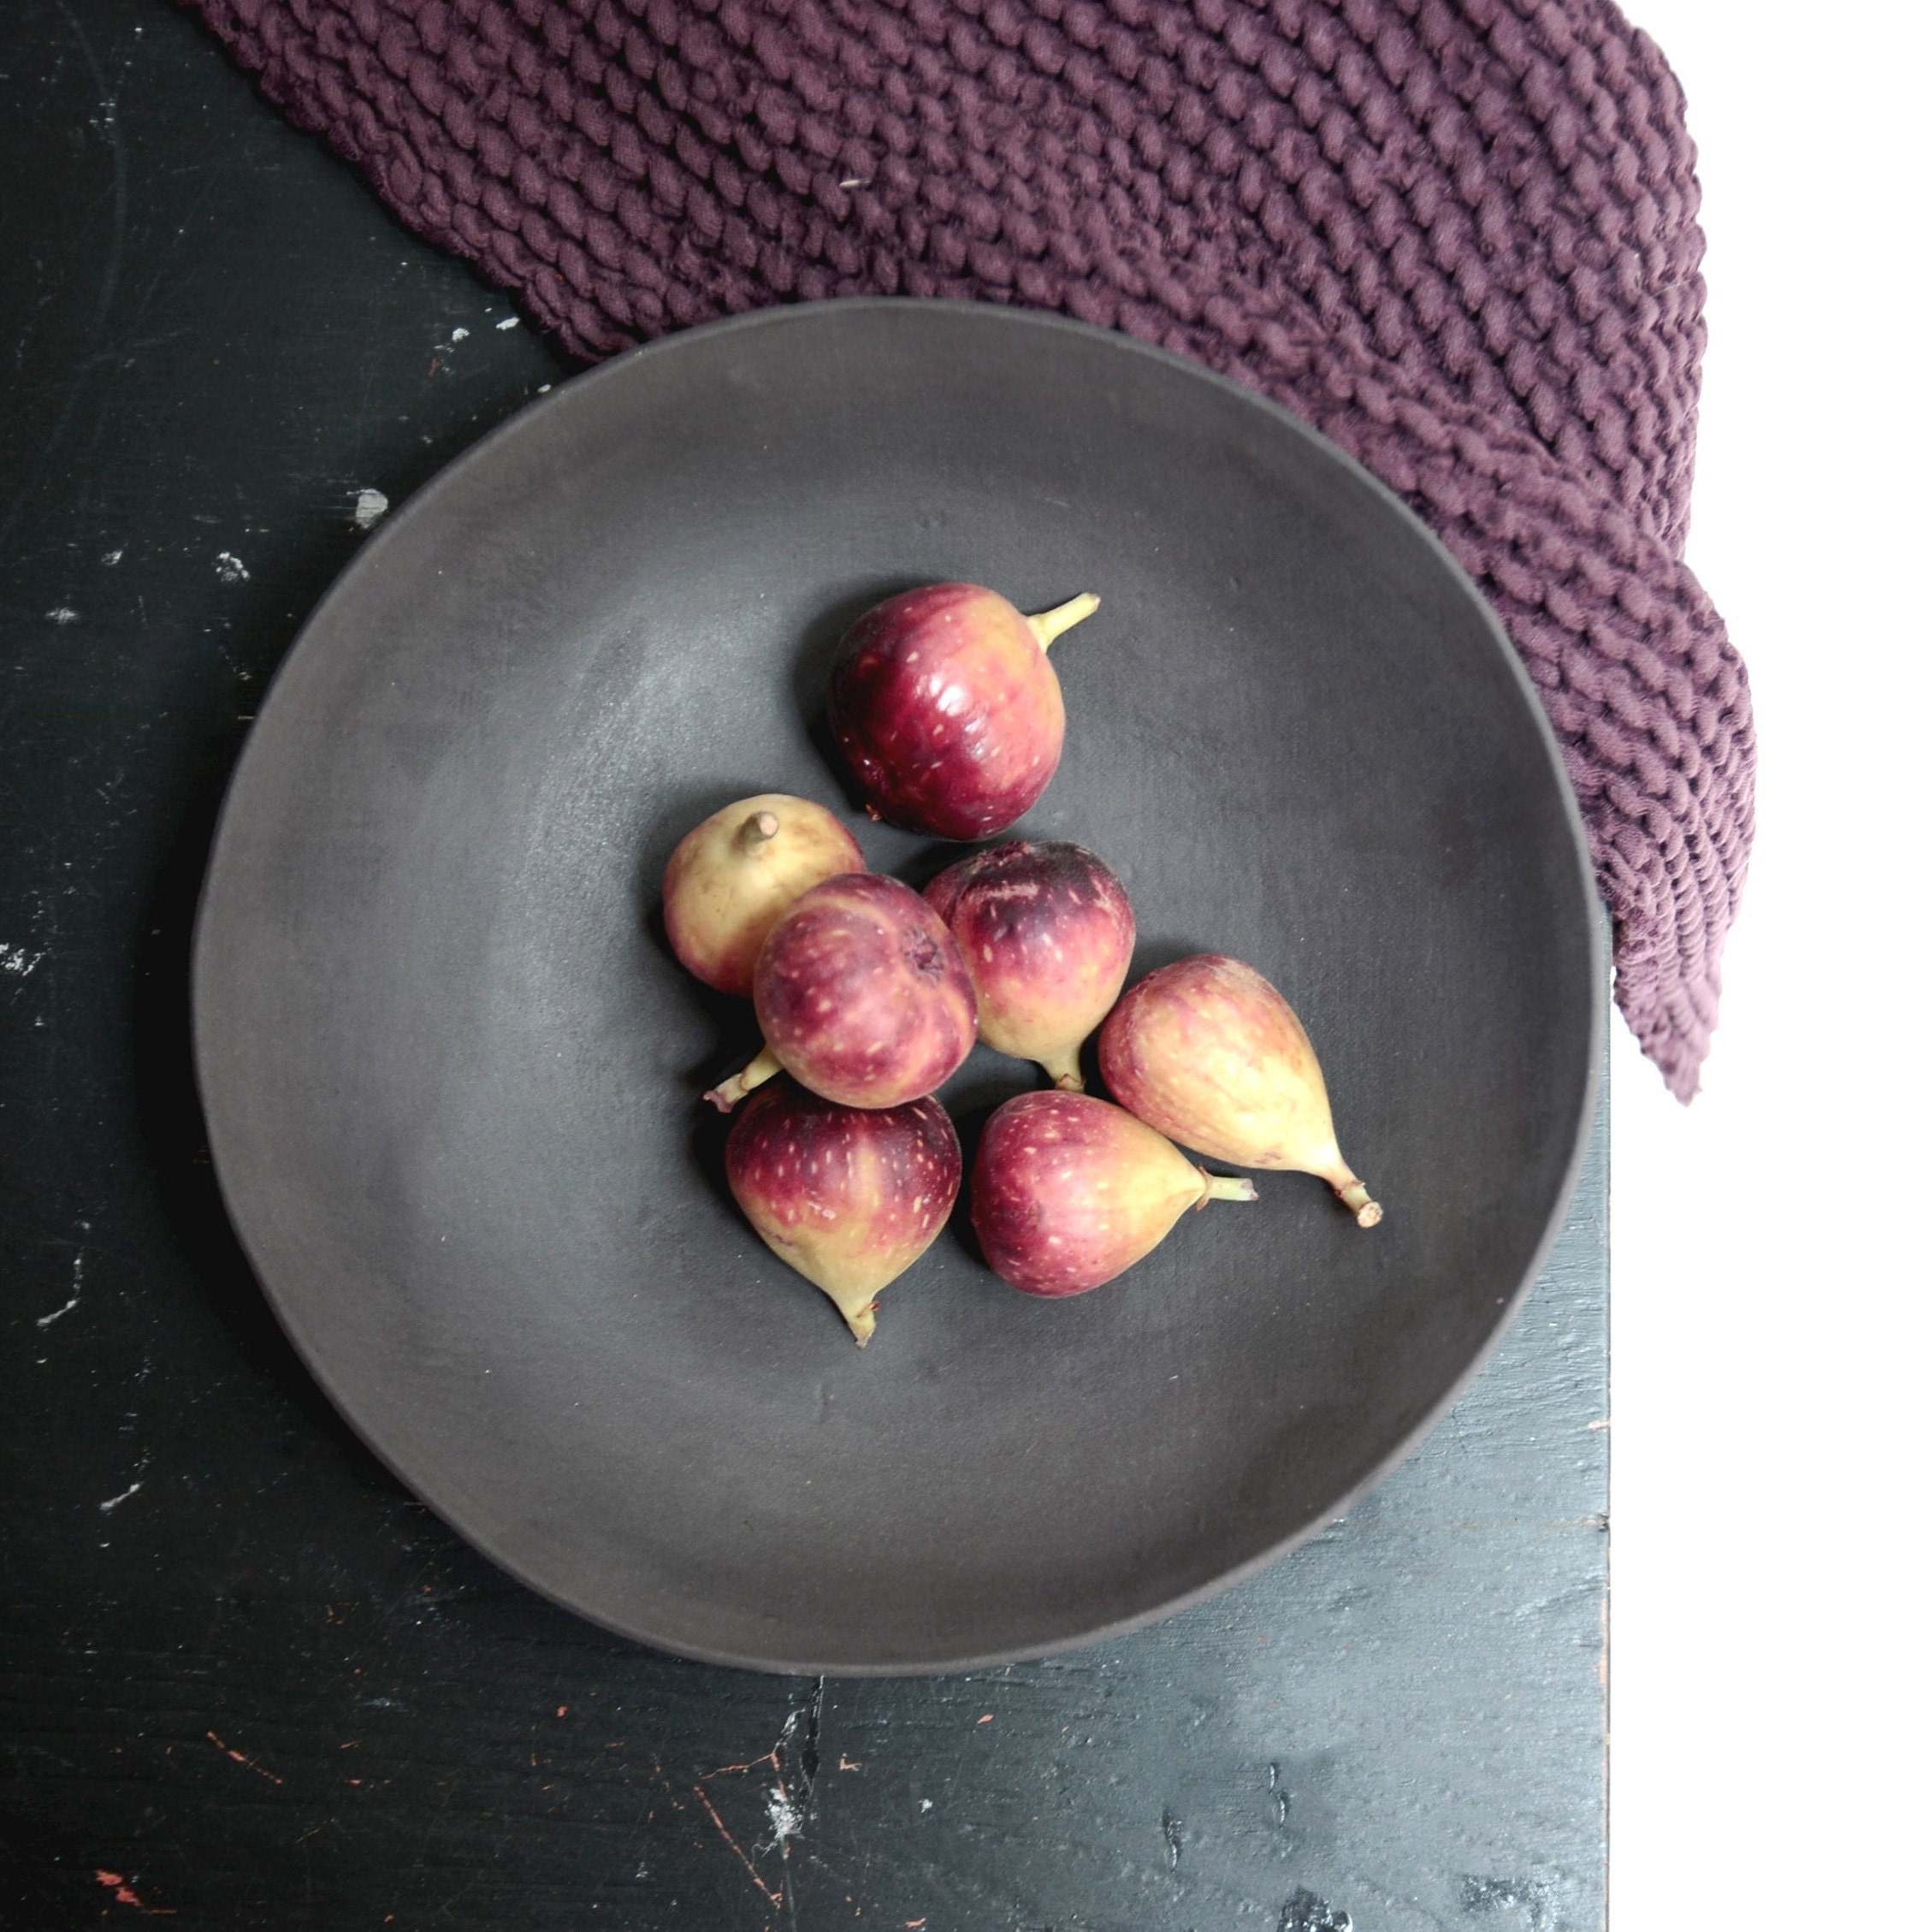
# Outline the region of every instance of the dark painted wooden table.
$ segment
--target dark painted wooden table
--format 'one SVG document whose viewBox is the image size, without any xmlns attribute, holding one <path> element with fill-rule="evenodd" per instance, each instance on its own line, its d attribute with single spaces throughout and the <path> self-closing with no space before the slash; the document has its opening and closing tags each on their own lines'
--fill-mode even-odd
<svg viewBox="0 0 1929 1932">
<path fill-rule="evenodd" d="M 216 1197 L 186 1059 L 185 958 L 195 892 L 223 781 L 277 658 L 370 519 L 569 365 L 464 270 L 398 230 L 346 170 L 279 121 L 192 23 L 157 0 L 10 0 L 0 19 L 0 435 L 5 831 L 0 850 L 1 1414 L 5 1594 L 0 1665 L 0 1922 L 41 1929 L 169 1913 L 181 1927 L 792 1929 L 871 1924 L 921 1932 L 1550 1931 L 1602 1923 L 1607 1245 L 1603 1135 L 1553 1264 L 1496 1359 L 1424 1447 L 1348 1518 L 1259 1579 L 1128 1641 L 988 1675 L 908 1682 L 792 1682 L 694 1666 L 625 1645 L 533 1597 L 459 1544 L 361 1449 L 293 1359 L 237 1252 Z"/>
</svg>

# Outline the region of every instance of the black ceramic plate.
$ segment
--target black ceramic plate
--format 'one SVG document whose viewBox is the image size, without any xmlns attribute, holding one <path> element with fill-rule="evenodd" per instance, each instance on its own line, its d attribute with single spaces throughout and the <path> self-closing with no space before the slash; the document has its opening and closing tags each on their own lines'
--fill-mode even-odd
<svg viewBox="0 0 1929 1932">
<path fill-rule="evenodd" d="M 991 306 L 895 302 L 794 307 L 675 337 L 576 380 L 487 439 L 381 530 L 314 616 L 280 676 L 233 783 L 203 905 L 194 984 L 199 1071 L 226 1199 L 270 1300 L 321 1384 L 398 1474 L 476 1545 L 540 1591 L 616 1630 L 698 1658 L 802 1672 L 923 1672 L 1031 1656 L 1146 1621 L 1276 1556 L 1393 1464 L 1484 1355 L 1531 1279 L 1564 1206 L 1588 1123 L 1601 993 L 1589 870 L 1553 740 L 1497 624 L 1444 551 L 1390 495 L 1306 429 L 1246 391 L 1116 335 Z M 873 866 L 921 880 L 939 850 L 850 810 L 820 725 L 826 661 L 841 630 L 871 602 L 918 581 L 982 580 L 1033 609 L 1095 588 L 1104 607 L 1055 649 L 1070 721 L 1063 767 L 1023 832 L 1088 844 L 1127 882 L 1140 922 L 1139 971 L 1195 950 L 1240 956 L 1287 992 L 1324 1058 L 1345 1150 L 1388 1209 L 1365 1233 L 1310 1178 L 1262 1176 L 1259 1202 L 1189 1216 L 1151 1259 L 1089 1296 L 1048 1303 L 1004 1288 L 954 1230 L 882 1298 L 877 1339 L 861 1354 L 827 1300 L 765 1252 L 721 1184 L 722 1122 L 697 1095 L 754 1044 L 748 1007 L 706 995 L 663 948 L 656 884 L 678 835 L 731 797 L 767 789 L 811 794 L 847 812 Z M 945 1093 L 967 1135 L 1028 1072 L 980 1047 Z"/>
</svg>

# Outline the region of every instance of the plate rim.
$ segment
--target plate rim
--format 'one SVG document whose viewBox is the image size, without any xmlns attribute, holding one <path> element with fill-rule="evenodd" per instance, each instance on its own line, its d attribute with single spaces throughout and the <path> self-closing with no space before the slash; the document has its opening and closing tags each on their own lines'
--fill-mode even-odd
<svg viewBox="0 0 1929 1932">
<path fill-rule="evenodd" d="M 854 297 L 780 304 L 676 330 L 564 377 L 495 424 L 402 501 L 359 547 L 308 612 L 271 676 L 226 782 L 197 899 L 189 962 L 189 1040 L 195 1083 L 221 1202 L 256 1283 L 305 1370 L 359 1442 L 401 1485 L 488 1562 L 539 1597 L 605 1632 L 689 1662 L 772 1674 L 853 1680 L 948 1676 L 1029 1662 L 1112 1642 L 1213 1599 L 1273 1566 L 1345 1516 L 1406 1461 L 1482 1372 L 1511 1330 L 1564 1230 L 1593 1141 L 1602 1087 L 1608 980 L 1606 920 L 1579 804 L 1554 729 L 1519 654 L 1491 604 L 1446 543 L 1389 485 L 1311 424 L 1257 389 L 1167 348 L 1050 311 L 999 303 L 944 298 Z M 1588 916 L 1587 1027 L 1589 1046 L 1565 1165 L 1545 1225 L 1493 1329 L 1439 1399 L 1364 1477 L 1315 1519 L 1237 1564 L 1151 1607 L 1043 1642 L 917 1662 L 838 1662 L 780 1658 L 666 1638 L 601 1613 L 539 1579 L 422 1486 L 389 1455 L 340 1389 L 260 1261 L 228 1176 L 208 1036 L 211 1021 L 211 910 L 241 791 L 268 720 L 301 654 L 318 649 L 314 641 L 332 607 L 351 592 L 428 506 L 512 438 L 605 382 L 625 380 L 640 364 L 668 362 L 687 347 L 729 335 L 812 325 L 822 316 L 875 311 L 967 315 L 986 323 L 1069 334 L 1096 347 L 1139 356 L 1240 400 L 1343 467 L 1429 548 L 1472 606 L 1516 683 L 1554 779 Z"/>
</svg>

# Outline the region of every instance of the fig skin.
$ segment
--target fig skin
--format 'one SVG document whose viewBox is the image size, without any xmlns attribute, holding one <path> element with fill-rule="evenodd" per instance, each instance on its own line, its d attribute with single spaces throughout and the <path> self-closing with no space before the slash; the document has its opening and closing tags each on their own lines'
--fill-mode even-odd
<svg viewBox="0 0 1929 1932">
<path fill-rule="evenodd" d="M 857 1108 L 891 1108 L 933 1093 L 962 1064 L 975 1040 L 976 1002 L 970 978 L 948 927 L 917 893 L 893 878 L 868 873 L 833 877 L 803 893 L 772 927 L 754 974 L 753 996 L 766 1046 L 750 1066 L 705 1096 L 725 1112 L 781 1066 L 821 1097 Z"/>
<path fill-rule="evenodd" d="M 866 869 L 864 856 L 848 830 L 825 808 L 809 800 L 785 794 L 760 794 L 727 805 L 686 833 L 672 855 L 663 880 L 666 933 L 676 957 L 700 980 L 724 993 L 749 998 L 755 961 L 770 928 L 801 893 L 827 878 Z"/>
<path fill-rule="evenodd" d="M 1091 851 L 1068 842 L 1013 841 L 963 858 L 926 885 L 924 896 L 950 927 L 978 994 L 979 1036 L 997 1052 L 1038 1062 L 1062 1090 L 1083 1091 L 1079 1050 L 1115 1004 L 1130 965 L 1137 927 L 1128 897 L 1116 875 Z"/>
<path fill-rule="evenodd" d="M 841 644 L 830 676 L 830 720 L 834 735 L 873 816 L 930 836 L 965 841 L 992 837 L 1015 823 L 1041 796 L 1058 767 L 1066 719 L 1059 683 L 1045 652 L 1056 636 L 1098 607 L 1090 593 L 1038 617 L 1026 618 L 1003 596 L 978 585 L 944 584 L 912 590 L 878 605 L 858 619 Z"/>
<path fill-rule="evenodd" d="M 753 1094 L 732 1123 L 725 1149 L 725 1174 L 731 1193 L 758 1235 L 778 1257 L 829 1295 L 861 1348 L 874 1332 L 876 1295 L 921 1257 L 946 1222 L 962 1182 L 962 1153 L 955 1128 L 942 1105 L 929 1097 L 885 1110 L 855 1109 L 823 1099 L 786 1077 L 774 1080 Z"/>
<path fill-rule="evenodd" d="M 1251 966 L 1223 956 L 1196 955 L 1157 970 L 1124 995 L 1101 1028 L 1098 1060 L 1105 1085 L 1123 1106 L 1165 1135 L 1203 1155 L 1246 1167 L 1305 1171 L 1325 1180 L 1363 1228 L 1377 1224 L 1384 1212 L 1344 1161 L 1337 1144 L 1322 1073 L 1304 1028 L 1283 995 Z"/>
<path fill-rule="evenodd" d="M 1121 1274 L 1161 1243 L 1182 1214 L 1214 1199 L 1251 1200 L 1257 1193 L 1251 1180 L 1215 1176 L 1195 1166 L 1169 1141 L 1115 1105 L 1086 1094 L 1050 1090 L 1021 1095 L 1000 1106 L 987 1123 L 972 1172 L 972 1222 L 988 1263 L 1007 1283 L 1035 1295 L 1054 1299 L 1086 1292 Z"/>
</svg>

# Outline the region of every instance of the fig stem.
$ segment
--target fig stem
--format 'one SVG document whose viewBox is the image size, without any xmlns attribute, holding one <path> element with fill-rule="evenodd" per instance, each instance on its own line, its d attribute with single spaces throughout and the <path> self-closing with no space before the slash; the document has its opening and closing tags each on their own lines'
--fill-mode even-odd
<svg viewBox="0 0 1929 1932">
<path fill-rule="evenodd" d="M 1053 609 L 1027 618 L 1026 621 L 1043 649 L 1048 650 L 1059 636 L 1089 616 L 1099 607 L 1100 599 L 1097 595 L 1086 591 Z"/>
<path fill-rule="evenodd" d="M 782 1063 L 766 1044 L 746 1067 L 705 1093 L 703 1098 L 720 1111 L 728 1114 L 751 1091 L 782 1070 Z"/>
<path fill-rule="evenodd" d="M 1079 1065 L 1077 1047 L 1064 1052 L 1041 1058 L 1038 1063 L 1059 1090 L 1078 1093 L 1086 1091 L 1086 1082 Z"/>
<path fill-rule="evenodd" d="M 873 1334 L 875 1328 L 876 1299 L 873 1298 L 863 1308 L 854 1313 L 840 1307 L 840 1311 L 859 1348 L 863 1348 Z"/>
<path fill-rule="evenodd" d="M 1358 1224 L 1363 1228 L 1370 1228 L 1379 1224 L 1384 1215 L 1380 1204 L 1371 1198 L 1364 1184 L 1356 1179 L 1334 1188 L 1339 1199 L 1353 1213 Z"/>
<path fill-rule="evenodd" d="M 1203 1206 L 1207 1200 L 1216 1200 L 1250 1201 L 1257 1198 L 1257 1187 L 1250 1178 L 1206 1175 L 1207 1187 L 1198 1204 Z"/>
<path fill-rule="evenodd" d="M 752 848 L 773 838 L 779 829 L 780 821 L 777 815 L 768 810 L 761 810 L 746 821 L 739 834 L 740 844 L 746 848 Z"/>
</svg>

